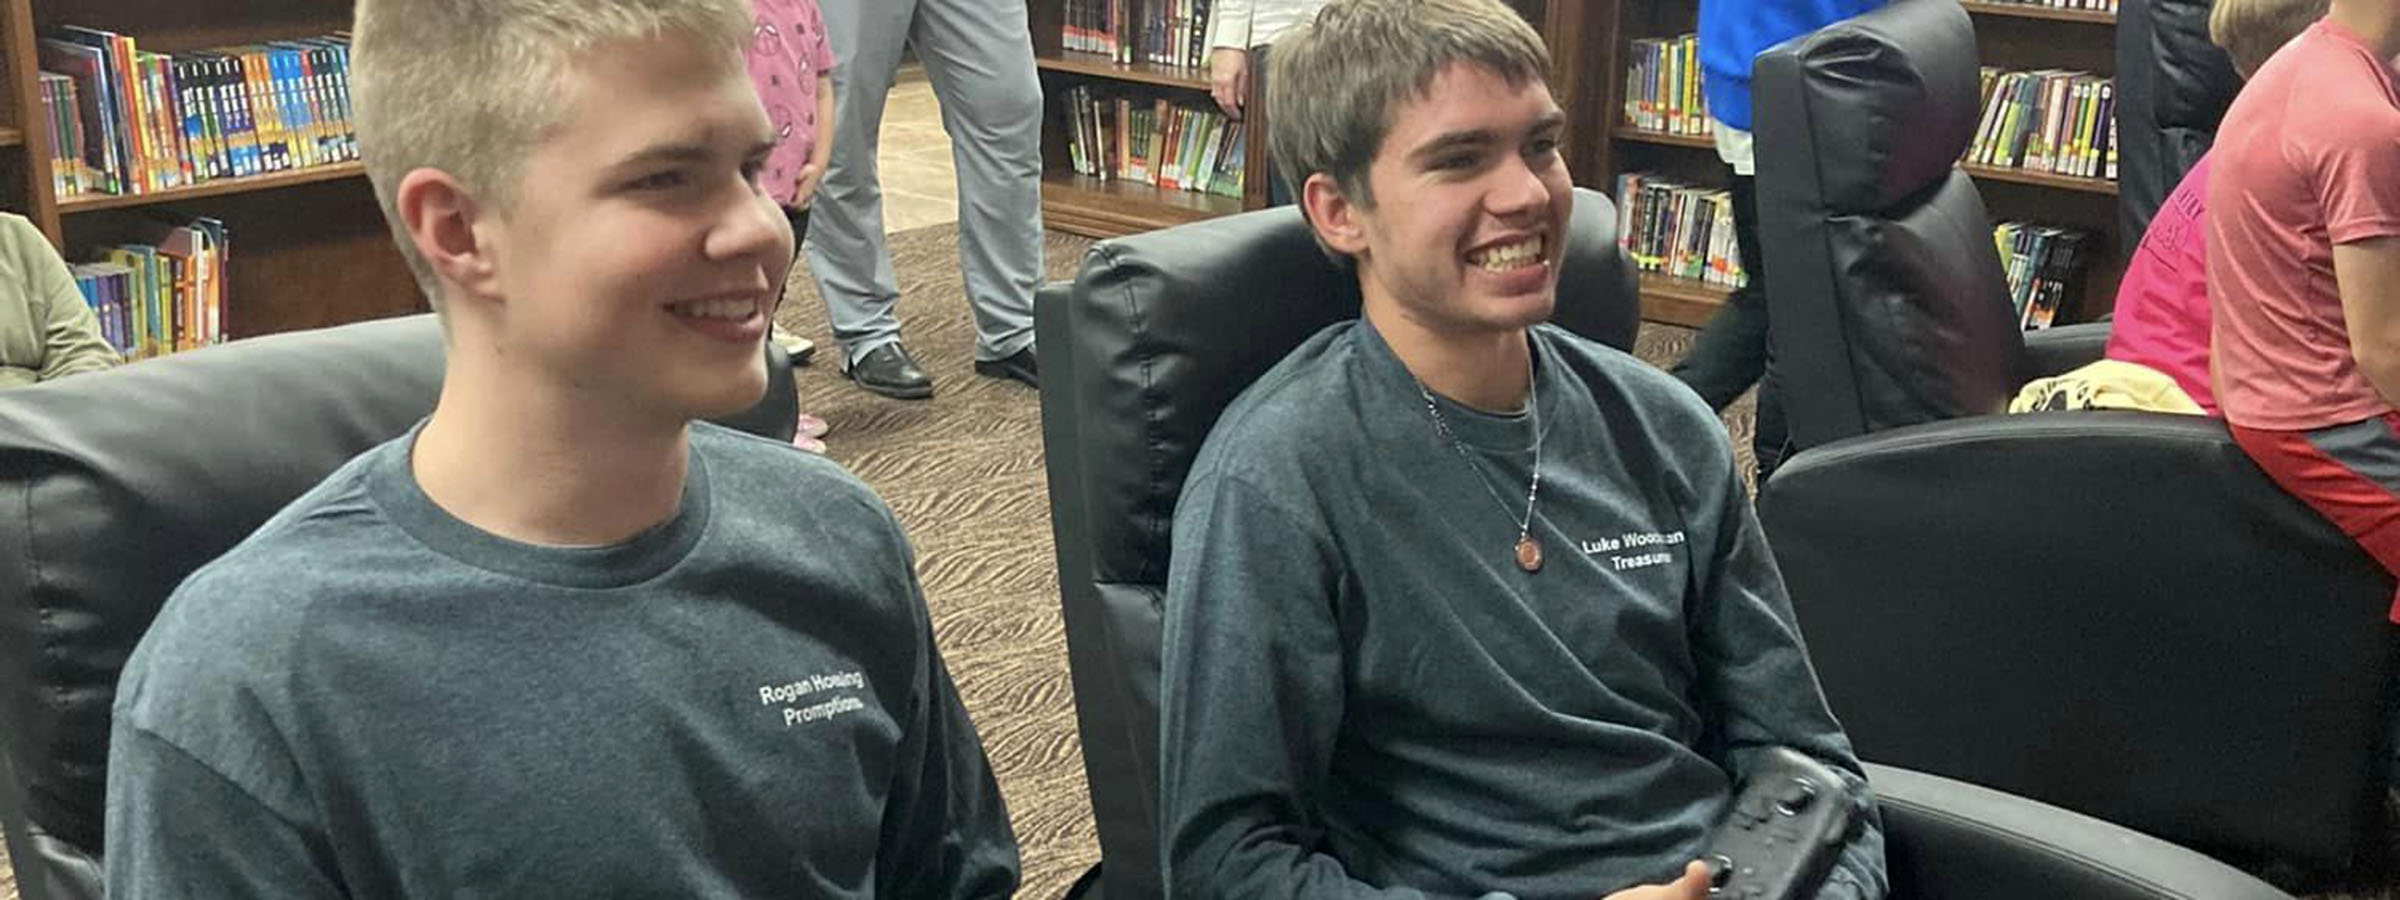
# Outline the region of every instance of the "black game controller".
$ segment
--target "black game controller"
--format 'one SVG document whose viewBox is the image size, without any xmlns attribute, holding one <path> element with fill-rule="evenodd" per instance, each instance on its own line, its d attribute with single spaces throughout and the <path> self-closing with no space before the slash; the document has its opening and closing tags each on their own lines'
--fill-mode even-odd
<svg viewBox="0 0 2400 900">
<path fill-rule="evenodd" d="M 1700 858 L 1710 869 L 1710 897 L 1731 900 L 1800 900 L 1812 896 L 1825 877 L 1857 820 L 1854 805 L 1839 773 L 1822 762 L 1785 747 L 1768 750 L 1729 808 Z"/>
</svg>

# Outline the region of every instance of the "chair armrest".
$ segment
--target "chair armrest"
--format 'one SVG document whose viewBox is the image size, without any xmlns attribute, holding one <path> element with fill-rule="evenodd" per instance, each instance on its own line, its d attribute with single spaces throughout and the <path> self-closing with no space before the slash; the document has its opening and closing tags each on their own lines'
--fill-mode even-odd
<svg viewBox="0 0 2400 900">
<path fill-rule="evenodd" d="M 2290 896 L 2261 880 L 2201 854 L 2145 834 L 2022 797 L 1916 771 L 1869 763 L 1865 768 L 1881 807 L 1893 894 L 1923 900 L 1996 900 L 2032 897 L 2072 897 L 2087 900 L 2201 898 L 2208 900 L 2289 900 Z"/>
<path fill-rule="evenodd" d="M 2105 411 L 1978 417 L 1896 429 L 1808 449 L 1790 459 L 1763 488 L 1760 514 L 1828 698 L 1863 757 L 1975 782 L 2106 819 L 2237 862 L 2288 861 L 2322 872 L 2346 870 L 2369 843 L 2388 763 L 2377 756 L 2393 669 L 2392 578 L 2314 511 L 2278 489 L 2231 441 L 2219 420 L 2153 413 Z"/>
<path fill-rule="evenodd" d="M 2025 343 L 2030 377 L 2045 377 L 2058 375 L 2102 359 L 2114 325 L 2109 322 L 2092 322 L 2061 326 L 2025 333 Z"/>
</svg>

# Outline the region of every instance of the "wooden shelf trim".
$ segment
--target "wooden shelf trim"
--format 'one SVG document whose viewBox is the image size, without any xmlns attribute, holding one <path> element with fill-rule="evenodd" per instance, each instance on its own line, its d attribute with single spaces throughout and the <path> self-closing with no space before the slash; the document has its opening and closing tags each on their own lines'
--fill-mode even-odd
<svg viewBox="0 0 2400 900">
<path fill-rule="evenodd" d="M 1618 138 L 1639 142 L 1673 146 L 1714 149 L 1715 145 L 1713 137 L 1709 135 L 1688 135 L 1667 133 L 1621 124 L 1613 128 L 1612 135 Z"/>
<path fill-rule="evenodd" d="M 10 127 L 0 127 L 0 147 L 15 147 L 25 143 L 26 135 L 22 129 Z"/>
<path fill-rule="evenodd" d="M 1102 180 L 1069 172 L 1053 171 L 1044 173 L 1041 186 L 1042 208 L 1045 226 L 1096 238 L 1116 237 L 1241 212 L 1241 200 L 1212 194 L 1161 189 L 1155 186 L 1122 180 Z"/>
<path fill-rule="evenodd" d="M 1972 14 L 2013 17 L 2113 26 L 2118 19 L 2115 12 L 2056 8 L 2035 5 L 1977 0 L 1959 0 L 1961 6 Z"/>
<path fill-rule="evenodd" d="M 2117 183 L 2108 180 L 2055 174 L 2035 171 L 1965 164 L 1959 167 L 1971 176 L 1983 180 L 2023 184 L 2112 196 L 2118 193 Z M 1670 134 L 1620 125 L 1611 132 L 1620 139 L 1652 144 L 1696 148 L 1714 148 L 1711 137 Z"/>
<path fill-rule="evenodd" d="M 1712 284 L 1653 273 L 1641 273 L 1638 277 L 1642 319 L 1696 328 L 1705 326 L 1732 291 Z"/>
<path fill-rule="evenodd" d="M 1142 62 L 1121 65 L 1106 55 L 1069 51 L 1037 56 L 1037 69 L 1186 89 L 1205 91 L 1211 87 L 1206 70 L 1165 66 Z"/>
<path fill-rule="evenodd" d="M 2054 174 L 2028 170 L 2001 168 L 1961 163 L 1960 168 L 1974 178 L 1985 180 L 2031 185 L 2113 196 L 2118 194 L 2118 184 L 2109 180 Z"/>
<path fill-rule="evenodd" d="M 86 194 L 59 198 L 59 211 L 63 215 L 107 209 L 149 205 L 259 191 L 290 186 L 364 176 L 363 164 L 356 160 L 240 178 L 214 180 L 195 186 L 138 194 Z"/>
</svg>

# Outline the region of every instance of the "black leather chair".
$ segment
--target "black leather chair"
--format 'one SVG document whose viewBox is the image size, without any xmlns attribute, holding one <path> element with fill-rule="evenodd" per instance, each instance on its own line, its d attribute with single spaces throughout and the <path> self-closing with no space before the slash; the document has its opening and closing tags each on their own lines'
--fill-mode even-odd
<svg viewBox="0 0 2400 900">
<path fill-rule="evenodd" d="M 1758 127 L 1762 241 L 1797 454 L 1764 489 L 1762 516 L 1830 700 L 1865 758 L 1966 780 L 2067 807 L 2246 863 L 2286 863 L 2325 872 L 2347 869 L 2376 835 L 2386 768 L 2393 583 L 2339 531 L 2268 481 L 2213 419 L 2127 412 L 1994 416 L 2024 379 L 2096 354 L 2097 329 L 2068 332 L 2072 353 L 2021 343 L 2001 289 L 2000 264 L 1974 184 L 1953 167 L 1975 128 L 1976 53 L 1969 17 L 1948 0 L 1904 0 L 1769 50 L 1757 62 Z"/>
<path fill-rule="evenodd" d="M 1175 503 L 1191 459 L 1225 404 L 1293 347 L 1328 324 L 1357 315 L 1355 276 L 1326 262 L 1296 211 L 1282 207 L 1102 243 L 1092 248 L 1074 285 L 1047 287 L 1036 307 L 1043 378 L 1043 424 L 1057 553 L 1077 716 L 1103 862 L 1080 881 L 1071 896 L 1120 900 L 1161 897 L 1156 803 L 1160 613 Z M 2195 853 L 2073 813 L 1928 775 L 1869 767 L 1883 802 L 1897 898 L 2272 898 L 2286 895 Z M 1614 245 L 1614 208 L 1601 195 L 1579 190 L 1556 319 L 1570 329 L 1616 347 L 1630 347 L 1637 328 L 1633 270 Z"/>
<path fill-rule="evenodd" d="M 2123 240 L 2128 247 L 2137 242 L 2166 196 L 2211 145 L 2218 123 L 2243 84 L 2228 55 L 2209 41 L 2207 25 L 2211 0 L 2121 0 L 2116 27 L 2115 113 L 2118 119 L 2119 197 Z"/>
<path fill-rule="evenodd" d="M 168 595 L 186 574 L 238 543 L 269 516 L 361 451 L 403 433 L 432 409 L 442 374 L 442 338 L 432 315 L 422 315 L 242 341 L 0 393 L 0 698 L 8 724 L 0 756 L 0 822 L 25 900 L 97 899 L 110 708 L 122 664 Z M 723 423 L 788 441 L 796 424 L 796 399 L 782 350 L 768 346 L 769 392 L 754 408 Z"/>
</svg>

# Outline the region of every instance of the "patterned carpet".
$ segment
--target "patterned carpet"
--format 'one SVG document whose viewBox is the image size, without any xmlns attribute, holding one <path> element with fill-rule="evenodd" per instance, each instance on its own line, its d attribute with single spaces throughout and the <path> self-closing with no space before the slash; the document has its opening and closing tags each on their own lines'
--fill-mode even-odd
<svg viewBox="0 0 2400 900">
<path fill-rule="evenodd" d="M 1028 387 L 974 376 L 970 372 L 972 332 L 957 266 L 954 229 L 939 225 L 893 236 L 891 246 L 903 296 L 900 312 L 909 346 L 938 384 L 933 401 L 901 402 L 874 397 L 843 382 L 828 357 L 796 373 L 804 408 L 831 422 L 830 454 L 872 485 L 889 502 L 912 537 L 939 642 L 998 774 L 1022 847 L 1025 898 L 1056 899 L 1098 856 L 1076 735 L 1055 575 L 1036 393 Z M 828 345 L 822 306 L 804 272 L 777 318 Z M 1691 330 L 1646 324 L 1636 352 L 1663 365 L 1689 351 Z M 1054 234 L 1045 246 L 1050 278 L 1070 278 L 1088 241 Z M 1748 399 L 1727 410 L 1727 425 L 1748 472 Z M 17 900 L 12 877 L 0 865 L 0 900 Z"/>
</svg>

